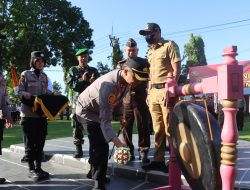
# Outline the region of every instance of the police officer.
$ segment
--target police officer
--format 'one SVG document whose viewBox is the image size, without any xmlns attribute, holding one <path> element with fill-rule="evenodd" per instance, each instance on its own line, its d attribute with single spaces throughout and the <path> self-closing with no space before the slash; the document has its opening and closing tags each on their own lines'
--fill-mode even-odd
<svg viewBox="0 0 250 190">
<path fill-rule="evenodd" d="M 118 138 L 111 124 L 112 118 L 112 113 L 115 106 L 117 111 L 116 114 L 120 116 L 122 122 L 122 110 L 117 108 L 122 105 L 122 101 L 127 89 L 131 88 L 132 89 L 142 81 L 148 80 L 148 63 L 144 58 L 135 57 L 126 59 L 126 66 L 122 69 L 116 69 L 102 76 L 96 80 L 84 91 L 80 95 L 77 103 L 76 114 L 79 122 L 88 127 L 87 128 L 88 136 L 90 144 L 89 151 L 89 162 L 90 164 L 92 177 L 95 181 L 95 185 L 94 189 L 105 189 L 105 180 L 107 169 L 109 147 L 108 143 L 112 141 L 116 147 L 121 147 L 125 146 Z"/>
<path fill-rule="evenodd" d="M 28 157 L 28 162 L 29 172 L 28 176 L 35 181 L 49 178 L 49 173 L 45 171 L 41 168 L 42 155 L 47 133 L 47 120 L 45 116 L 39 113 L 33 112 L 33 105 L 35 96 L 49 93 L 48 92 L 48 77 L 43 71 L 46 62 L 45 57 L 43 52 L 39 51 L 31 51 L 30 65 L 31 69 L 22 72 L 20 78 L 18 90 L 18 94 L 20 98 L 22 103 L 21 108 L 21 124 L 23 131 L 27 157 Z"/>
<path fill-rule="evenodd" d="M 159 170 L 167 172 L 167 167 L 165 164 L 165 159 L 164 159 L 166 147 L 166 137 L 169 138 L 170 134 L 169 124 L 167 121 L 169 111 L 166 104 L 167 101 L 165 97 L 165 85 L 167 77 L 174 77 L 177 83 L 180 73 L 181 59 L 178 46 L 174 41 L 168 40 L 164 40 L 161 36 L 161 30 L 158 24 L 154 23 L 148 23 L 144 29 L 139 31 L 139 34 L 145 36 L 145 39 L 150 47 L 147 54 L 148 61 L 150 65 L 150 77 L 148 101 L 149 103 L 149 109 L 152 117 L 153 127 L 155 135 L 155 149 L 153 161 L 149 165 L 143 166 L 143 169 L 148 170 Z"/>
<path fill-rule="evenodd" d="M 84 91 L 95 79 L 99 77 L 99 74 L 97 69 L 93 67 L 88 66 L 89 58 L 89 49 L 87 48 L 81 48 L 75 54 L 79 64 L 70 68 L 69 71 L 67 78 L 67 83 L 69 86 L 71 92 L 71 96 L 72 102 L 71 100 L 72 112 L 72 117 L 73 137 L 73 141 L 76 147 L 76 151 L 74 155 L 74 158 L 81 158 L 83 157 L 82 144 L 84 143 L 83 136 L 83 127 L 77 120 L 75 114 L 76 101 L 80 93 Z"/>
<path fill-rule="evenodd" d="M 6 80 L 5 80 L 2 72 L 0 70 L 0 155 L 2 154 L 1 149 L 1 142 L 3 139 L 3 133 L 4 127 L 8 128 L 12 128 L 13 126 L 13 121 L 11 115 L 11 113 L 7 105 L 8 96 L 6 88 Z M 0 178 L 0 184 L 2 184 L 6 181 L 5 178 Z"/>
<path fill-rule="evenodd" d="M 138 130 L 138 138 L 139 152 L 140 154 L 139 159 L 141 159 L 143 163 L 149 162 L 148 156 L 148 152 L 150 145 L 149 121 L 149 116 L 150 116 L 147 104 L 146 105 L 147 89 L 146 91 L 147 85 L 147 81 L 140 84 L 134 89 L 127 92 L 123 100 L 124 112 L 125 126 L 122 132 L 125 143 L 130 149 L 131 156 L 130 160 L 133 161 L 135 160 L 134 151 L 134 147 L 132 139 L 134 121 L 136 121 L 136 125 Z M 138 51 L 137 44 L 135 40 L 131 38 L 129 38 L 126 44 L 125 51 L 127 57 L 134 57 L 138 55 Z M 119 67 L 123 67 L 122 62 L 123 64 L 126 60 L 119 62 Z"/>
</svg>

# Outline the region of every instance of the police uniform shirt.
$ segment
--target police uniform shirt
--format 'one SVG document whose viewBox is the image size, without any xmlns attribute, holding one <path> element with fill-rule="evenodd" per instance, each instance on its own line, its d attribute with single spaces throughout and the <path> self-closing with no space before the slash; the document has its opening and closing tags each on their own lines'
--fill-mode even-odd
<svg viewBox="0 0 250 190">
<path fill-rule="evenodd" d="M 8 117 L 12 116 L 11 115 L 11 113 L 7 105 L 8 98 L 9 98 L 7 93 L 6 84 L 6 80 L 5 80 L 3 75 L 1 71 L 0 74 L 0 119 Z"/>
<path fill-rule="evenodd" d="M 18 94 L 20 98 L 28 92 L 29 93 L 34 96 L 45 94 L 48 92 L 48 80 L 47 75 L 43 72 L 40 73 L 39 77 L 36 75 L 33 68 L 32 68 L 29 70 L 23 71 L 21 74 L 18 91 Z M 40 117 L 37 113 L 33 112 L 33 108 L 27 105 L 23 104 L 22 103 L 21 110 L 21 117 L 33 117 L 37 118 Z"/>
<path fill-rule="evenodd" d="M 151 84 L 164 83 L 166 82 L 166 77 L 169 72 L 173 72 L 173 67 L 172 69 L 171 63 L 175 63 L 181 61 L 181 59 L 178 46 L 175 42 L 167 40 L 165 40 L 161 38 L 156 48 L 150 47 L 147 55 L 148 61 L 150 65 L 150 80 Z"/>
<path fill-rule="evenodd" d="M 86 120 L 88 120 L 100 123 L 100 127 L 107 142 L 109 142 L 117 135 L 111 125 L 112 117 L 113 110 L 116 105 L 122 103 L 122 98 L 126 90 L 126 86 L 119 87 L 120 81 L 124 80 L 121 76 L 121 70 L 117 69 L 104 75 L 97 79 L 79 95 L 76 110 L 76 114 L 78 119 L 82 124 Z M 119 114 L 122 115 L 122 112 Z"/>
</svg>

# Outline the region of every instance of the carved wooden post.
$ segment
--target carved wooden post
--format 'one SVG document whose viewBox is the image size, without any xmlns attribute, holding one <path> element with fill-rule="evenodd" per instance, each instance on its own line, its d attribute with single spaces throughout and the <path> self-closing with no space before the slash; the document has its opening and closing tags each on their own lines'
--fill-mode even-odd
<svg viewBox="0 0 250 190">
<path fill-rule="evenodd" d="M 221 162 L 220 171 L 222 182 L 222 190 L 230 190 L 234 189 L 234 185 L 236 176 L 236 170 L 237 148 L 236 148 L 238 137 L 238 133 L 236 123 L 236 111 L 237 113 L 236 103 L 237 99 L 242 98 L 243 94 L 243 70 L 241 66 L 239 66 L 237 61 L 235 58 L 237 55 L 237 46 L 231 46 L 224 49 L 223 55 L 225 59 L 225 65 L 218 68 L 218 92 L 219 100 L 222 100 L 222 103 L 224 115 L 224 122 L 221 135 L 222 142 L 221 153 Z"/>
</svg>

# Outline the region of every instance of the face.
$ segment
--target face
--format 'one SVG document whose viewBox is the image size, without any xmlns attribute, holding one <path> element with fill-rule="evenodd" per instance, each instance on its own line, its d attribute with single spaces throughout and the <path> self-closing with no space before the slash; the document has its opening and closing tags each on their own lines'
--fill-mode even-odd
<svg viewBox="0 0 250 190">
<path fill-rule="evenodd" d="M 142 82 L 136 79 L 134 74 L 132 70 L 128 68 L 125 68 L 124 70 L 125 76 L 124 78 L 128 84 L 130 89 L 134 89 L 137 85 L 141 83 Z"/>
<path fill-rule="evenodd" d="M 125 52 L 127 56 L 128 57 L 136 57 L 138 54 L 138 48 L 136 47 L 127 47 L 125 48 Z"/>
<path fill-rule="evenodd" d="M 78 56 L 77 55 L 77 59 L 79 63 L 79 66 L 83 67 L 87 66 L 88 62 L 88 58 L 89 58 L 88 54 L 83 54 Z"/>
<path fill-rule="evenodd" d="M 152 32 L 145 36 L 145 38 L 147 42 L 147 43 L 151 45 L 151 44 L 155 44 L 158 43 L 158 42 L 160 38 L 160 32 L 158 31 L 154 32 Z"/>
<path fill-rule="evenodd" d="M 41 70 L 43 70 L 44 66 L 44 60 L 42 59 L 38 59 L 34 62 L 36 63 L 34 64 L 36 69 Z"/>
</svg>

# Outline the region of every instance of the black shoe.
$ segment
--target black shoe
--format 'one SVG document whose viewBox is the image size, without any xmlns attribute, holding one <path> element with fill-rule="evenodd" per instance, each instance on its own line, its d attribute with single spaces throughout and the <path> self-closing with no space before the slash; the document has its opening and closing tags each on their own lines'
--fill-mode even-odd
<svg viewBox="0 0 250 190">
<path fill-rule="evenodd" d="M 21 160 L 21 163 L 25 163 L 28 162 L 28 158 L 27 155 L 24 155 Z"/>
<path fill-rule="evenodd" d="M 38 173 L 40 176 L 41 177 L 43 178 L 41 179 L 45 179 L 49 178 L 49 173 L 45 171 L 40 168 L 36 168 L 38 169 L 35 169 L 36 173 Z"/>
<path fill-rule="evenodd" d="M 148 158 L 147 154 L 143 154 L 139 157 L 141 158 L 141 162 L 144 163 L 149 163 L 150 161 Z"/>
<path fill-rule="evenodd" d="M 31 177 L 34 182 L 38 181 L 39 177 L 40 177 L 38 173 L 34 170 L 30 170 L 28 176 L 30 179 Z"/>
<path fill-rule="evenodd" d="M 90 170 L 86 176 L 88 179 L 92 179 L 91 171 Z M 106 183 L 110 183 L 111 180 L 109 179 L 111 178 L 106 176 L 104 182 Z"/>
<path fill-rule="evenodd" d="M 95 179 L 95 184 L 93 189 L 91 190 L 106 190 L 105 186 L 106 185 L 101 182 L 96 180 Z"/>
<path fill-rule="evenodd" d="M 135 161 L 135 156 L 133 152 L 131 153 L 130 151 L 130 161 Z"/>
<path fill-rule="evenodd" d="M 147 171 L 150 170 L 154 170 L 161 171 L 165 173 L 168 173 L 168 162 L 166 166 L 165 162 L 161 162 L 153 161 L 151 163 L 147 165 L 143 165 L 142 168 L 142 169 Z"/>
<path fill-rule="evenodd" d="M 74 152 L 76 153 L 72 156 L 75 158 L 83 158 L 83 152 Z"/>
<path fill-rule="evenodd" d="M 0 178 L 0 184 L 4 184 L 6 180 L 5 178 Z"/>
</svg>

